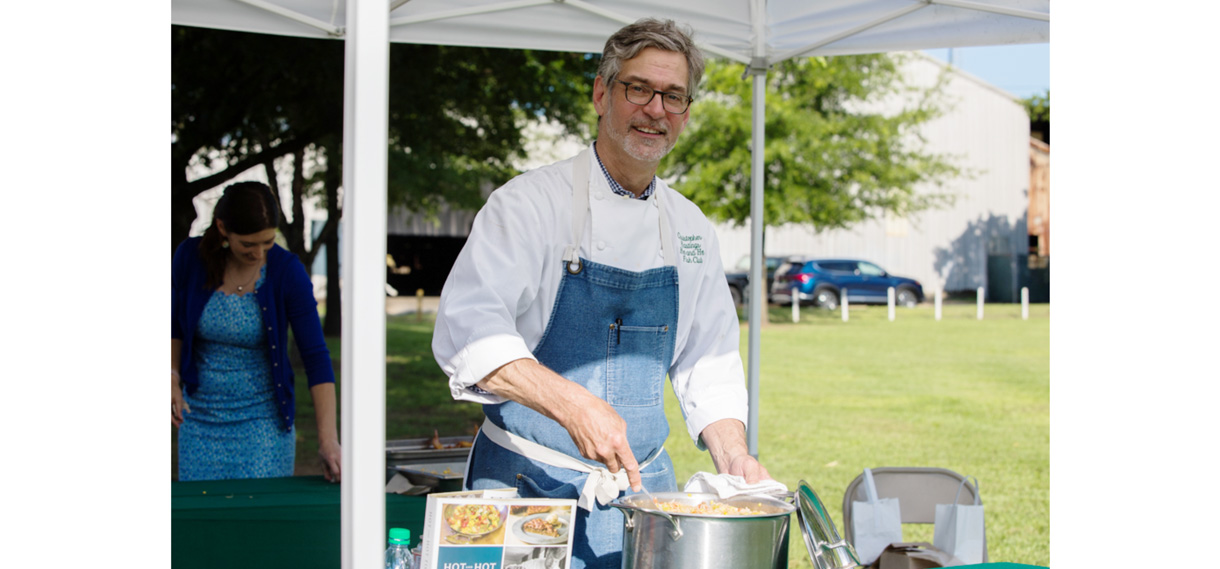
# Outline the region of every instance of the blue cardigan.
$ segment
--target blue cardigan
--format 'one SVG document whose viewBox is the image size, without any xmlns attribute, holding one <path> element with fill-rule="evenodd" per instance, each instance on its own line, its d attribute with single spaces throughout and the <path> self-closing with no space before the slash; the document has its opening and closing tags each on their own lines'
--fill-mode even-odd
<svg viewBox="0 0 1220 569">
<path fill-rule="evenodd" d="M 292 427 L 295 415 L 294 376 L 287 349 L 288 331 L 290 325 L 304 365 L 309 386 L 335 381 L 329 350 L 324 340 L 311 281 L 297 256 L 275 244 L 267 253 L 265 280 L 254 293 L 260 306 L 267 332 L 268 357 L 271 363 L 277 404 L 282 418 L 281 426 L 285 431 Z M 206 288 L 206 269 L 199 251 L 199 237 L 183 241 L 175 251 L 172 262 L 172 338 L 182 341 L 180 374 L 188 393 L 194 394 L 199 384 L 198 372 L 192 354 L 194 335 L 205 306 L 215 290 Z"/>
</svg>

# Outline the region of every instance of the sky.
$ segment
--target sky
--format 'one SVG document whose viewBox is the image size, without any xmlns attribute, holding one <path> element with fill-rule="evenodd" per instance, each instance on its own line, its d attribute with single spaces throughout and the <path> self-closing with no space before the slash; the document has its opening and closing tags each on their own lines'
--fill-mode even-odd
<svg viewBox="0 0 1220 569">
<path fill-rule="evenodd" d="M 925 50 L 925 53 L 942 61 L 949 62 L 966 72 L 1022 99 L 1047 93 L 1050 82 L 1050 43 Z"/>
</svg>

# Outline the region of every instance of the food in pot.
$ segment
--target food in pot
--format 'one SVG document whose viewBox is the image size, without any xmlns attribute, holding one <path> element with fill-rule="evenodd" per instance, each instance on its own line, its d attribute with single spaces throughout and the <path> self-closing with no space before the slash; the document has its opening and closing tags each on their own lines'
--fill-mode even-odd
<svg viewBox="0 0 1220 569">
<path fill-rule="evenodd" d="M 671 500 L 663 502 L 656 502 L 657 506 L 663 511 L 670 513 L 693 514 L 723 516 L 743 516 L 764 514 L 763 511 L 743 506 L 733 506 L 712 500 L 701 502 L 697 504 L 689 504 Z"/>
<path fill-rule="evenodd" d="M 527 532 L 548 537 L 558 537 L 561 525 L 557 515 L 551 514 L 550 516 L 534 518 L 527 521 L 522 525 L 522 529 Z"/>
<path fill-rule="evenodd" d="M 456 532 L 467 535 L 482 535 L 497 529 L 501 524 L 501 518 L 499 510 L 495 506 L 487 505 L 474 505 L 465 504 L 455 506 L 450 512 L 446 520 L 449 526 Z"/>
</svg>

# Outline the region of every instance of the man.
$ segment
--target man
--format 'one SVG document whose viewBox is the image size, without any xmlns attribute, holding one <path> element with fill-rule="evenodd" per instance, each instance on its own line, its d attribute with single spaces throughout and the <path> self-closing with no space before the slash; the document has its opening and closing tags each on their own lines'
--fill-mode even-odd
<svg viewBox="0 0 1220 569">
<path fill-rule="evenodd" d="M 745 433 L 747 402 L 739 348 L 739 325 L 721 264 L 713 226 L 696 206 L 655 176 L 659 161 L 673 146 L 689 118 L 689 106 L 704 69 L 702 56 L 689 37 L 671 21 L 641 20 L 618 31 L 607 41 L 594 86 L 593 101 L 599 117 L 597 141 L 577 157 L 520 175 L 494 192 L 476 218 L 468 240 L 444 286 L 433 341 L 434 356 L 449 377 L 454 399 L 482 402 L 487 418 L 473 449 L 466 479 L 468 488 L 516 487 L 521 496 L 578 499 L 573 567 L 621 567 L 622 513 L 605 505 L 623 490 L 678 491 L 671 461 L 662 446 L 669 433 L 661 393 L 668 373 L 694 443 L 708 450 L 718 472 L 739 475 L 751 483 L 771 478 L 764 467 L 748 454 Z"/>
</svg>

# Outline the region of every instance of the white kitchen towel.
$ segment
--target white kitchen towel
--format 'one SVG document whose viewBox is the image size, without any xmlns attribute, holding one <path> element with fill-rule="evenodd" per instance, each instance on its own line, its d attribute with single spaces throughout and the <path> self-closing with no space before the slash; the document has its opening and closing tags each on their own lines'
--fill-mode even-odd
<svg viewBox="0 0 1220 569">
<path fill-rule="evenodd" d="M 716 494 L 722 499 L 740 495 L 765 495 L 781 499 L 790 493 L 786 485 L 776 480 L 767 480 L 752 484 L 748 484 L 743 477 L 729 474 L 714 474 L 707 472 L 698 472 L 691 477 L 684 487 L 684 492 L 697 493 L 711 493 Z"/>
</svg>

